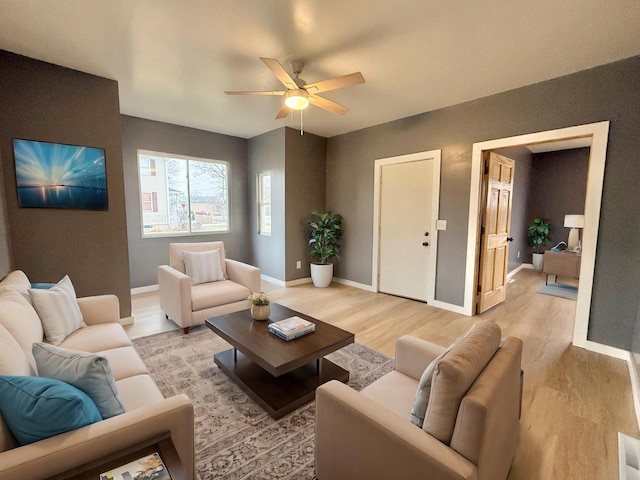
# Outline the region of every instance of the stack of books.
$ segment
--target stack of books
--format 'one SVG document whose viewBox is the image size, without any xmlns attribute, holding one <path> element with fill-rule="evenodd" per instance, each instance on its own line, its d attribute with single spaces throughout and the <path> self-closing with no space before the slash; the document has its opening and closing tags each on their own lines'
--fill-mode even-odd
<svg viewBox="0 0 640 480">
<path fill-rule="evenodd" d="M 315 331 L 315 324 L 296 316 L 294 316 L 289 318 L 269 324 L 268 330 L 275 335 L 287 341 L 297 338 Z"/>
</svg>

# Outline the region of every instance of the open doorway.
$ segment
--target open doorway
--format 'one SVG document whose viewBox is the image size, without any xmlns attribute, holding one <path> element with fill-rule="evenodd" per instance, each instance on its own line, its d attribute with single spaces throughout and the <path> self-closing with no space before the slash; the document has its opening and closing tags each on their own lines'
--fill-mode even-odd
<svg viewBox="0 0 640 480">
<path fill-rule="evenodd" d="M 599 225 L 602 192 L 608 135 L 609 121 L 590 124 L 482 142 L 473 144 L 469 216 L 466 265 L 464 310 L 466 314 L 473 315 L 475 311 L 476 273 L 476 265 L 478 265 L 481 203 L 481 193 L 484 151 L 561 141 L 565 141 L 585 138 L 590 140 L 590 152 L 584 213 L 585 219 L 585 226 L 583 230 L 581 267 L 573 336 L 573 345 L 606 354 L 619 358 L 625 358 L 625 352 L 615 348 L 588 341 L 587 337 L 594 273 L 596 248 Z"/>
</svg>

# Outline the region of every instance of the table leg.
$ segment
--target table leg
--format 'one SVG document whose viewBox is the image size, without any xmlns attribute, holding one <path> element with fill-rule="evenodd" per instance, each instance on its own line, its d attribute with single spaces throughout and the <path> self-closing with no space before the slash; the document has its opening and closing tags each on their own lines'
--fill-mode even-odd
<svg viewBox="0 0 640 480">
<path fill-rule="evenodd" d="M 237 363 L 237 350 L 234 346 L 233 350 L 234 358 L 234 363 Z"/>
<path fill-rule="evenodd" d="M 316 360 L 316 366 L 317 374 L 320 376 L 322 373 L 322 358 Z"/>
</svg>

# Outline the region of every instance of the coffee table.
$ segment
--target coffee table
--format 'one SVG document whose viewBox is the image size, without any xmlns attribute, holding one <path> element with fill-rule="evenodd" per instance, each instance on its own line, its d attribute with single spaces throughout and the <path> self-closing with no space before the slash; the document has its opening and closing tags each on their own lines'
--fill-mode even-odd
<svg viewBox="0 0 640 480">
<path fill-rule="evenodd" d="M 250 309 L 208 319 L 204 322 L 209 328 L 234 347 L 214 355 L 214 362 L 254 400 L 268 412 L 273 418 L 278 419 L 313 399 L 317 387 L 331 380 L 335 379 L 345 382 L 349 380 L 349 372 L 323 357 L 355 341 L 354 334 L 278 304 L 271 303 L 270 319 L 265 321 L 254 321 L 250 314 Z M 269 323 L 291 317 L 297 316 L 314 323 L 316 327 L 313 333 L 288 341 L 283 340 L 267 331 Z"/>
</svg>

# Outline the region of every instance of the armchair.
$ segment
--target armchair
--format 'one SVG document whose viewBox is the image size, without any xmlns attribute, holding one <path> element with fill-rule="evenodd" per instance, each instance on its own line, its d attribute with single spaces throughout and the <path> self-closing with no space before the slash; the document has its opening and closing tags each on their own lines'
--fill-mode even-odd
<svg viewBox="0 0 640 480">
<path fill-rule="evenodd" d="M 244 263 L 224 258 L 224 242 L 202 242 L 198 243 L 173 243 L 169 245 L 170 260 L 169 265 L 162 265 L 157 268 L 160 300 L 161 307 L 167 317 L 183 328 L 184 333 L 188 333 L 190 327 L 203 324 L 206 318 L 225 314 L 249 308 L 248 297 L 252 292 L 260 291 L 261 282 L 259 268 Z M 193 285 L 191 279 L 185 272 L 185 263 L 181 252 L 205 252 L 219 250 L 224 280 Z"/>
<path fill-rule="evenodd" d="M 494 322 L 482 322 L 442 358 L 436 361 L 426 415 L 422 429 L 410 422 L 410 414 L 420 378 L 427 365 L 446 349 L 412 336 L 402 336 L 396 343 L 396 369 L 359 392 L 337 381 L 330 381 L 316 390 L 316 473 L 318 480 L 412 478 L 427 478 L 435 480 L 495 480 L 506 479 L 514 456 L 519 435 L 519 419 L 521 399 L 521 367 L 522 344 L 520 339 L 509 337 L 500 348 L 500 329 Z"/>
</svg>

